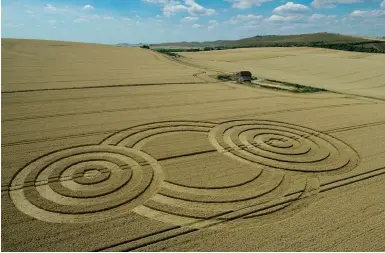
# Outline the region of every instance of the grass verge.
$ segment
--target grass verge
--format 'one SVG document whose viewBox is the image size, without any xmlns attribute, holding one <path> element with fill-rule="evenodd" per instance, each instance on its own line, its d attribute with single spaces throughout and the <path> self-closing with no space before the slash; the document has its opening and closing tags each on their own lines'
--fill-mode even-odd
<svg viewBox="0 0 385 253">
<path fill-rule="evenodd" d="M 253 81 L 253 82 L 250 83 L 246 82 L 242 84 L 245 85 L 252 87 L 259 87 L 271 89 L 291 92 L 296 93 L 309 93 L 322 92 L 327 91 L 326 89 L 318 88 L 310 86 L 303 85 L 292 83 L 274 80 L 272 79 L 262 79 L 254 76 L 252 77 Z M 225 82 L 232 81 L 236 81 L 236 75 L 234 74 L 229 74 L 223 73 L 217 75 L 216 78 L 221 81 Z"/>
</svg>

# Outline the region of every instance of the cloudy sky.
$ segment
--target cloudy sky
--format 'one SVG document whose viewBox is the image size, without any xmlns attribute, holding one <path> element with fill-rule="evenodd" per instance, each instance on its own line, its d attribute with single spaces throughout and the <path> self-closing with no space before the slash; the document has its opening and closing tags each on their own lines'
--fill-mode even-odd
<svg viewBox="0 0 385 253">
<path fill-rule="evenodd" d="M 236 39 L 258 35 L 277 34 L 294 34 L 320 32 L 330 32 L 374 36 L 385 36 L 385 0 L 293 0 L 289 1 L 281 0 L 2 0 L 1 34 L 3 38 L 29 38 L 91 42 L 111 44 L 122 43 L 151 43 L 181 41 L 199 41 L 225 39 Z"/>
</svg>

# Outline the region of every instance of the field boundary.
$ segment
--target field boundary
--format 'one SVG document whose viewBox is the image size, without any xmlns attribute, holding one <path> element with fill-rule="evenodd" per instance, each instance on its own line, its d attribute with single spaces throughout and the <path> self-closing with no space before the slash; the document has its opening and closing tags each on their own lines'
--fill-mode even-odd
<svg viewBox="0 0 385 253">
<path fill-rule="evenodd" d="M 91 86 L 74 87 L 54 88 L 49 88 L 37 89 L 25 90 L 5 91 L 0 92 L 4 94 L 17 93 L 29 92 L 50 91 L 71 90 L 87 89 L 91 89 L 112 88 L 125 87 L 146 86 L 167 85 L 173 85 L 194 84 L 200 84 L 209 83 L 206 81 L 202 82 L 188 82 L 162 83 L 148 83 L 138 84 L 140 83 L 134 84 L 123 84 L 111 85 Z"/>
</svg>

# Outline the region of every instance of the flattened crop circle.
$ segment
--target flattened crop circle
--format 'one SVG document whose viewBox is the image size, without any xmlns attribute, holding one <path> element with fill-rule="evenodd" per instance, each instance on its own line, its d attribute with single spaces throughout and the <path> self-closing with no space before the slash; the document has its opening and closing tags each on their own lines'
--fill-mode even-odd
<svg viewBox="0 0 385 253">
<path fill-rule="evenodd" d="M 152 137 L 163 134 L 167 133 L 180 132 L 201 132 L 205 133 L 210 131 L 216 124 L 211 123 L 207 122 L 189 121 L 171 121 L 169 122 L 163 122 L 141 125 L 124 130 L 113 135 L 102 141 L 101 144 L 114 145 L 119 146 L 123 146 L 132 148 L 139 149 L 148 141 L 150 141 Z"/>
<path fill-rule="evenodd" d="M 281 122 L 261 120 L 237 120 L 223 123 L 215 127 L 210 131 L 209 136 L 211 142 L 219 151 L 244 162 L 261 164 L 269 167 L 286 170 L 305 172 L 315 172 L 344 171 L 349 170 L 355 167 L 358 161 L 358 155 L 351 147 L 339 140 L 330 136 L 308 128 Z"/>
<path fill-rule="evenodd" d="M 24 213 L 43 221 L 60 223 L 64 222 L 68 223 L 91 222 L 117 217 L 128 212 L 137 206 L 142 204 L 157 192 L 160 184 L 163 180 L 163 174 L 160 166 L 155 159 L 143 152 L 134 149 L 104 145 L 92 146 L 91 145 L 66 149 L 49 154 L 36 160 L 25 167 L 16 175 L 11 184 L 10 197 L 17 208 Z"/>
</svg>

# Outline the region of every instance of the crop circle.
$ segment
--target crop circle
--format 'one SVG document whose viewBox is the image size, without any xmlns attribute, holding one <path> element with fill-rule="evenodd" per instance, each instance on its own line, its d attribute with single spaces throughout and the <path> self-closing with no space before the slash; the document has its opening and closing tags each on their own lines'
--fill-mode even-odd
<svg viewBox="0 0 385 253">
<path fill-rule="evenodd" d="M 314 130 L 300 126 L 275 121 L 257 120 L 238 120 L 223 123 L 213 128 L 209 135 L 210 141 L 219 151 L 244 162 L 260 164 L 272 168 L 292 171 L 309 172 L 325 172 L 343 170 L 354 168 L 358 161 L 358 155 L 351 147 L 339 140 L 330 136 Z"/>
<path fill-rule="evenodd" d="M 13 179 L 10 192 L 10 196 L 17 208 L 24 213 L 40 220 L 59 223 L 64 222 L 68 223 L 89 222 L 107 219 L 119 216 L 129 211 L 136 206 L 141 204 L 157 192 L 160 184 L 163 180 L 163 174 L 157 161 L 143 152 L 129 148 L 104 145 L 84 146 L 71 148 L 51 153 L 36 160 L 24 167 Z"/>
</svg>

